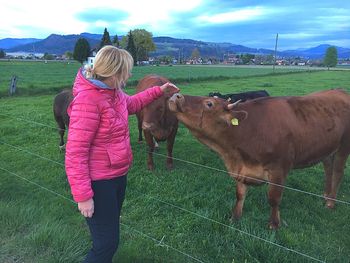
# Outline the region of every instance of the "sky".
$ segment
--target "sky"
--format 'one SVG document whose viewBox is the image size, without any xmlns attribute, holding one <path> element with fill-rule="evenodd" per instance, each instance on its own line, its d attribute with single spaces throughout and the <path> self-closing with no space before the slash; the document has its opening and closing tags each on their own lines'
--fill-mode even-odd
<svg viewBox="0 0 350 263">
<path fill-rule="evenodd" d="M 116 34 L 123 37 L 129 30 L 138 29 L 144 29 L 152 33 L 154 37 L 165 36 L 198 40 L 209 42 L 226 42 L 256 48 L 263 48 L 274 49 L 276 36 L 278 32 L 278 49 L 283 50 L 313 47 L 322 44 L 327 44 L 350 48 L 350 0 L 98 0 L 58 0 L 54 1 L 44 0 L 33 0 L 29 1 L 15 0 L 0 0 L 1 13 L 0 18 L 0 39 L 7 38 L 36 38 L 43 39 L 54 33 L 61 35 L 87 33 L 102 34 L 106 27 L 112 38 Z"/>
</svg>

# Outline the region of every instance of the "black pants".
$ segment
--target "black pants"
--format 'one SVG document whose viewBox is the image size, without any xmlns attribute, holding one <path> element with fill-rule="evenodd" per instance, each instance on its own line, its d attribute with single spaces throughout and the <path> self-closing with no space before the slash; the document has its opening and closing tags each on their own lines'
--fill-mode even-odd
<svg viewBox="0 0 350 263">
<path fill-rule="evenodd" d="M 90 218 L 85 218 L 89 227 L 93 244 L 87 256 L 84 261 L 84 263 L 111 263 L 113 256 L 118 248 L 119 240 L 119 223 L 120 213 L 124 199 L 127 179 L 127 175 L 109 180 L 92 181 L 92 187 L 94 194 L 93 201 L 94 199 L 94 215 Z"/>
</svg>

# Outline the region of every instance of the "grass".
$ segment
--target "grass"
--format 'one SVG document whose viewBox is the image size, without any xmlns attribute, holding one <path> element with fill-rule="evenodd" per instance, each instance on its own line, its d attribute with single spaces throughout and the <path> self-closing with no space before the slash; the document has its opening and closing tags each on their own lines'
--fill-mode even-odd
<svg viewBox="0 0 350 263">
<path fill-rule="evenodd" d="M 267 223 L 270 211 L 266 196 L 267 186 L 250 188 L 246 199 L 242 221 L 230 224 L 228 219 L 235 196 L 235 183 L 224 173 L 175 160 L 175 169 L 169 173 L 165 167 L 165 158 L 159 155 L 155 156 L 156 169 L 153 173 L 146 170 L 145 145 L 138 145 L 136 117 L 132 116 L 129 123 L 135 162 L 128 175 L 127 195 L 122 212 L 121 245 L 113 262 L 196 262 L 193 257 L 205 262 L 316 262 L 309 258 L 287 250 L 292 249 L 325 262 L 350 262 L 350 228 L 348 220 L 350 205 L 339 203 L 334 211 L 326 209 L 321 198 L 285 189 L 281 206 L 282 228 L 277 231 L 267 230 Z M 0 262 L 81 262 L 90 244 L 88 230 L 83 219 L 72 202 L 66 199 L 71 197 L 63 166 L 64 156 L 58 149 L 58 136 L 52 114 L 53 95 L 4 98 L 0 99 L 0 237 Z M 350 91 L 350 77 L 347 71 L 323 71 L 321 72 L 249 77 L 219 81 L 205 81 L 179 85 L 183 94 L 206 95 L 211 91 L 235 92 L 265 88 L 271 95 L 301 95 L 315 91 L 341 86 Z M 189 131 L 181 125 L 175 142 L 174 156 L 195 163 L 224 170 L 224 166 L 220 158 L 190 135 Z M 323 172 L 320 164 L 311 168 L 291 171 L 286 184 L 292 188 L 323 195 Z M 347 167 L 337 198 L 350 202 L 350 172 Z M 166 145 L 162 143 L 158 154 L 166 155 Z M 61 195 L 56 195 L 25 180 L 36 183 Z M 134 90 L 128 88 L 127 93 L 133 94 Z M 246 233 L 266 240 L 260 240 Z M 276 243 L 284 248 L 268 243 Z"/>
<path fill-rule="evenodd" d="M 0 97 L 8 96 L 8 90 L 12 76 L 16 75 L 18 77 L 17 88 L 17 95 L 23 95 L 54 94 L 63 89 L 71 87 L 77 71 L 80 66 L 78 62 L 71 62 L 69 63 L 61 61 L 49 61 L 46 63 L 42 61 L 0 61 Z M 134 67 L 132 77 L 127 84 L 130 86 L 136 86 L 137 81 L 146 75 L 155 73 L 169 78 L 173 81 L 179 83 L 188 82 L 192 82 L 200 80 L 239 78 L 250 76 L 272 74 L 272 66 L 258 67 L 239 67 L 211 65 L 201 66 L 179 65 L 177 66 L 152 66 Z M 276 73 L 280 74 L 304 71 L 312 69 L 296 67 L 276 67 Z"/>
</svg>

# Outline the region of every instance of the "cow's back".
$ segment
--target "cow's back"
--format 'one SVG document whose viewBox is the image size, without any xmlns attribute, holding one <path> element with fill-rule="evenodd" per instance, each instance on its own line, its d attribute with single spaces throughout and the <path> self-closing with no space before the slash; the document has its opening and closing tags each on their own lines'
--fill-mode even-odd
<svg viewBox="0 0 350 263">
<path fill-rule="evenodd" d="M 137 93 L 147 89 L 154 86 L 160 86 L 168 82 L 169 82 L 169 80 L 163 77 L 157 75 L 151 74 L 152 75 L 148 75 L 141 79 L 137 85 L 136 90 Z"/>
<path fill-rule="evenodd" d="M 54 99 L 53 107 L 54 115 L 55 119 L 61 118 L 67 126 L 69 122 L 69 118 L 67 113 L 67 109 L 73 98 L 72 90 L 63 90 L 63 91 L 56 95 Z"/>
<path fill-rule="evenodd" d="M 299 98 L 290 99 L 288 102 L 297 120 L 298 127 L 294 127 L 296 149 L 296 158 L 297 166 L 307 166 L 322 160 L 331 153 L 336 151 L 343 147 L 350 147 L 350 96 L 346 93 L 340 90 L 331 90 L 327 91 L 315 93 Z"/>
<path fill-rule="evenodd" d="M 350 96 L 342 90 L 331 90 L 327 91 L 317 92 L 306 96 L 296 97 L 277 97 L 265 98 L 243 103 L 238 108 L 247 112 L 248 116 L 246 120 L 242 122 L 243 132 L 246 139 L 250 137 L 259 145 L 265 149 L 269 149 L 278 155 L 284 156 L 293 162 L 293 167 L 303 167 L 311 165 L 320 161 L 326 157 L 331 153 L 336 151 L 341 145 L 350 146 Z M 251 141 L 248 145 L 255 145 Z"/>
</svg>

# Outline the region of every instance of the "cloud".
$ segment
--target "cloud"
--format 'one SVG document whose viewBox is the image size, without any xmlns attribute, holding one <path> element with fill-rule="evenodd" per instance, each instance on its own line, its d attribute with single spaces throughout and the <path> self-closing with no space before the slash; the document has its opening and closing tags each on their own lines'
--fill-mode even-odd
<svg viewBox="0 0 350 263">
<path fill-rule="evenodd" d="M 220 13 L 216 14 L 202 15 L 196 18 L 196 19 L 198 23 L 211 24 L 223 24 L 239 22 L 246 21 L 256 20 L 262 17 L 263 16 L 267 15 L 268 11 L 263 8 L 258 6 L 259 7 L 247 8 L 243 9 L 235 10 L 228 12 Z"/>
<path fill-rule="evenodd" d="M 150 1 L 142 0 L 103 0 L 99 1 L 85 0 L 73 0 L 50 1 L 40 0 L 26 1 L 13 0 L 2 3 L 0 38 L 13 37 L 27 37 L 46 38 L 50 33 L 63 34 L 78 34 L 82 32 L 86 32 L 102 34 L 105 26 L 111 34 L 125 35 L 129 31 L 138 28 L 146 29 L 155 36 L 167 36 L 179 38 L 188 38 L 212 42 L 227 42 L 255 47 L 268 48 L 273 47 L 276 33 L 280 36 L 280 48 L 289 48 L 297 45 L 301 47 L 312 45 L 319 41 L 319 43 L 348 44 L 350 39 L 350 1 L 336 0 L 331 1 L 309 0 L 281 0 L 277 1 L 273 0 L 219 0 L 154 0 Z"/>
<path fill-rule="evenodd" d="M 79 20 L 83 22 L 90 23 L 94 23 L 97 21 L 104 21 L 108 23 L 111 22 L 115 22 L 121 20 L 127 19 L 128 17 L 128 13 L 124 11 L 118 9 L 108 8 L 92 8 L 90 9 L 85 9 L 82 11 L 75 14 L 75 17 Z"/>
<path fill-rule="evenodd" d="M 302 47 L 310 47 L 316 44 L 331 43 L 337 46 L 337 39 L 339 39 L 338 45 L 343 46 L 349 42 L 345 40 L 350 38 L 350 25 L 349 8 L 328 8 L 323 4 L 311 3 L 310 8 L 307 3 L 303 2 L 296 6 L 282 1 L 270 5 L 269 1 L 265 1 L 263 6 L 259 0 L 256 6 L 253 5 L 252 1 L 248 1 L 251 6 L 243 6 L 241 9 L 237 8 L 232 8 L 233 5 L 231 1 L 231 9 L 228 1 L 219 1 L 212 9 L 205 6 L 193 11 L 189 14 L 189 18 L 179 19 L 182 26 L 182 31 L 174 30 L 172 36 L 177 37 L 194 39 L 213 42 L 227 42 L 260 48 L 274 48 L 276 34 L 279 33 L 279 50 Z M 242 1 L 234 1 L 237 5 L 242 4 Z"/>
<path fill-rule="evenodd" d="M 143 28 L 158 35 L 161 34 L 167 33 L 178 26 L 174 23 L 180 17 L 198 7 L 202 2 L 202 0 L 177 0 L 175 5 L 173 0 L 155 0 L 148 2 L 142 0 L 124 1 L 116 0 L 114 1 L 109 1 L 108 7 L 102 7 L 98 8 L 94 7 L 90 7 L 76 14 L 76 18 L 86 23 L 87 28 L 95 30 L 100 30 L 101 27 L 107 27 L 107 23 L 109 31 L 115 31 L 119 34 L 125 34 L 130 30 L 138 28 Z M 96 34 L 100 32 L 92 32 Z"/>
<path fill-rule="evenodd" d="M 311 39 L 317 37 L 325 35 L 323 34 L 306 33 L 304 32 L 299 32 L 295 33 L 283 33 L 279 35 L 281 37 L 279 38 L 288 39 Z"/>
<path fill-rule="evenodd" d="M 7 30 L 8 37 L 34 37 L 39 38 L 48 35 L 52 33 L 61 34 L 73 33 L 78 28 L 84 28 L 84 24 L 73 17 L 74 12 L 79 8 L 79 4 L 74 1 L 69 1 L 69 3 L 62 4 L 61 2 L 43 1 L 22 1 L 15 0 L 3 2 L 1 5 L 2 12 L 1 13 L 1 27 Z M 29 31 L 28 28 L 33 28 L 35 31 Z"/>
</svg>

